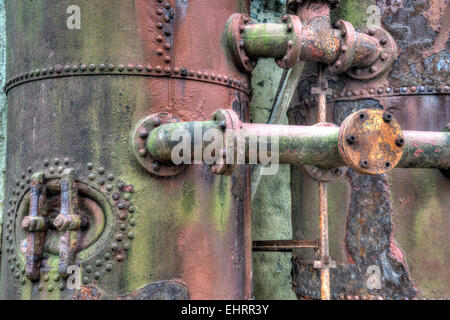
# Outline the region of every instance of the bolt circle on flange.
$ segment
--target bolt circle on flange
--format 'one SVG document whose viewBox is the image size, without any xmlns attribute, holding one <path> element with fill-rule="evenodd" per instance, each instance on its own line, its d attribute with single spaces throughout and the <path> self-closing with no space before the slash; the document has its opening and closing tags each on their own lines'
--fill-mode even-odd
<svg viewBox="0 0 450 320">
<path fill-rule="evenodd" d="M 289 41 L 287 50 L 285 54 L 282 58 L 276 60 L 277 65 L 281 68 L 289 69 L 295 66 L 299 61 L 301 51 L 302 43 L 301 38 L 302 40 L 302 25 L 301 21 L 299 17 L 295 15 L 284 15 L 283 18 L 283 23 L 287 24 L 288 26 L 292 26 L 292 30 L 290 33 L 291 36 Z"/>
<path fill-rule="evenodd" d="M 350 167 L 362 173 L 369 174 L 382 174 L 387 172 L 396 166 L 403 155 L 404 145 L 397 142 L 404 141 L 403 133 L 397 121 L 391 116 L 389 121 L 385 121 L 387 113 L 382 110 L 374 109 L 366 109 L 354 113 L 345 119 L 341 126 L 338 142 L 340 155 L 344 162 Z M 356 141 L 349 143 L 348 136 L 354 136 Z"/>
<path fill-rule="evenodd" d="M 339 74 L 349 69 L 353 62 L 356 50 L 356 39 L 355 30 L 352 24 L 348 22 L 341 20 L 336 21 L 336 25 L 341 31 L 344 36 L 344 42 L 341 47 L 341 51 L 339 56 L 337 60 L 332 64 L 328 68 L 332 73 Z"/>
<path fill-rule="evenodd" d="M 158 114 L 153 114 L 142 119 L 137 123 L 131 133 L 130 140 L 131 150 L 134 155 L 136 160 L 149 172 L 157 176 L 167 177 L 175 175 L 185 169 L 186 165 L 168 165 L 159 163 L 153 159 L 147 150 L 146 146 L 147 140 L 152 130 L 164 124 L 179 122 L 179 119 L 171 114 L 167 113 L 156 113 Z"/>
<path fill-rule="evenodd" d="M 240 145 L 242 137 L 240 136 L 241 122 L 237 114 L 231 109 L 219 109 L 213 113 L 212 120 L 219 122 L 221 127 L 224 132 L 224 149 L 221 155 L 222 157 L 220 162 L 211 165 L 211 170 L 214 174 L 225 175 L 231 175 L 236 167 L 236 161 L 232 164 L 226 164 L 227 149 L 230 152 L 234 152 L 234 148 L 229 146 L 235 144 Z M 233 131 L 233 134 L 227 134 L 227 130 Z M 238 159 L 244 155 L 235 155 Z M 234 137 L 237 139 L 234 142 Z"/>
<path fill-rule="evenodd" d="M 390 33 L 384 29 L 380 27 L 374 26 L 370 26 L 370 28 L 365 28 L 362 32 L 367 34 L 375 38 L 379 41 L 378 45 L 379 47 L 379 56 L 375 62 L 370 66 L 365 67 L 361 68 L 356 68 L 358 67 L 348 69 L 346 72 L 349 76 L 355 79 L 362 80 L 367 80 L 372 79 L 382 74 L 390 68 L 394 63 L 397 58 L 398 54 L 397 46 L 394 39 Z"/>
<path fill-rule="evenodd" d="M 251 20 L 249 16 L 245 14 L 234 14 L 230 16 L 227 22 L 226 30 L 227 34 L 227 42 L 228 48 L 233 60 L 238 67 L 242 70 L 247 72 L 251 72 L 256 65 L 256 61 L 251 60 L 246 54 L 244 47 L 240 44 L 244 41 L 242 36 L 245 25 L 251 23 Z"/>
</svg>

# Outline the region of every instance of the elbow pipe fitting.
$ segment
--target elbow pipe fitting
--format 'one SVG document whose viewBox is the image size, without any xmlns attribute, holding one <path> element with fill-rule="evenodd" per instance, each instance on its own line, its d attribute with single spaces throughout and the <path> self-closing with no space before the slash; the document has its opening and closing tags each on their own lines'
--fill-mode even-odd
<svg viewBox="0 0 450 320">
<path fill-rule="evenodd" d="M 249 16 L 244 14 L 235 14 L 230 17 L 226 26 L 226 44 L 231 58 L 237 67 L 244 71 L 250 72 L 254 67 L 258 58 L 275 58 L 278 65 L 282 68 L 291 68 L 299 61 L 321 62 L 329 65 L 329 71 L 338 74 L 345 72 L 353 78 L 363 80 L 371 79 L 383 73 L 392 66 L 397 57 L 397 47 L 394 40 L 390 34 L 382 28 L 374 26 L 359 32 L 355 30 L 351 23 L 341 20 L 336 22 L 336 30 L 330 25 L 329 18 L 324 10 L 324 16 L 318 16 L 309 20 L 305 26 L 297 15 L 285 15 L 279 24 L 272 23 L 252 24 Z"/>
</svg>

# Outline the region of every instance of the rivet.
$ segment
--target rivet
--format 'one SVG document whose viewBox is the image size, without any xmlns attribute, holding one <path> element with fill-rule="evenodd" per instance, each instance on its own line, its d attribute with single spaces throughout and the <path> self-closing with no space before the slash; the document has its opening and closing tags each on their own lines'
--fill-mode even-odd
<svg viewBox="0 0 450 320">
<path fill-rule="evenodd" d="M 40 292 L 41 291 L 43 290 L 43 285 L 44 284 L 40 283 L 37 288 Z"/>
<path fill-rule="evenodd" d="M 126 220 L 127 218 L 127 213 L 125 212 L 121 212 L 119 216 L 119 219 L 122 220 Z"/>
<path fill-rule="evenodd" d="M 380 42 L 383 46 L 387 44 L 387 38 L 383 37 L 380 41 Z"/>
<path fill-rule="evenodd" d="M 122 254 L 118 254 L 116 257 L 116 259 L 119 263 L 120 262 L 124 260 L 124 256 Z"/>
<path fill-rule="evenodd" d="M 164 5 L 164 8 L 169 9 L 171 8 L 171 4 L 168 2 L 167 1 Z"/>
<path fill-rule="evenodd" d="M 122 246 L 125 251 L 128 251 L 130 247 L 129 243 L 124 243 L 123 246 Z"/>
<path fill-rule="evenodd" d="M 400 137 L 395 140 L 396 145 L 400 147 L 404 145 L 404 139 Z"/>
<path fill-rule="evenodd" d="M 371 73 L 376 73 L 377 72 L 377 68 L 375 66 L 371 66 L 369 70 Z"/>
<path fill-rule="evenodd" d="M 130 219 L 129 223 L 131 226 L 135 226 L 136 225 L 136 221 L 133 217 L 132 219 Z"/>
<path fill-rule="evenodd" d="M 102 265 L 103 261 L 99 259 L 97 260 L 96 260 L 95 264 L 98 268 L 99 267 Z"/>
<path fill-rule="evenodd" d="M 46 274 L 43 279 L 44 279 L 45 282 L 48 282 L 50 279 L 48 274 Z"/>
<path fill-rule="evenodd" d="M 115 192 L 112 196 L 113 200 L 117 200 L 116 201 L 120 199 L 120 194 L 116 192 L 116 194 Z"/>
<path fill-rule="evenodd" d="M 166 56 L 165 55 L 164 60 L 166 63 L 170 63 L 171 59 L 171 57 L 170 56 Z"/>
<path fill-rule="evenodd" d="M 94 169 L 92 168 L 94 167 L 92 163 L 88 163 L 87 165 L 87 169 L 90 170 Z"/>
<path fill-rule="evenodd" d="M 109 263 L 107 265 L 106 263 L 105 269 L 107 272 L 111 272 L 113 268 L 113 265 Z"/>
<path fill-rule="evenodd" d="M 74 72 L 77 72 L 78 70 L 78 66 L 74 65 L 72 68 L 73 73 Z"/>
<path fill-rule="evenodd" d="M 55 169 L 52 167 L 49 168 L 49 173 L 52 174 L 55 172 Z"/>
<path fill-rule="evenodd" d="M 59 166 L 57 170 L 58 170 L 59 173 L 62 173 L 64 169 L 62 166 Z"/>
<path fill-rule="evenodd" d="M 59 275 L 55 275 L 53 278 L 54 281 L 57 282 L 60 280 L 60 276 Z"/>
<path fill-rule="evenodd" d="M 356 141 L 356 139 L 354 135 L 348 135 L 346 139 L 349 144 L 354 144 Z"/>
<path fill-rule="evenodd" d="M 377 91 L 378 94 L 382 94 L 384 92 L 384 88 L 378 88 Z"/>
<path fill-rule="evenodd" d="M 159 7 L 156 11 L 157 15 L 162 15 L 163 14 L 163 10 L 160 8 Z"/>
<path fill-rule="evenodd" d="M 135 207 L 133 206 L 129 206 L 128 210 L 130 213 L 134 213 L 135 211 Z"/>
<path fill-rule="evenodd" d="M 111 245 L 111 249 L 112 251 L 116 251 L 118 248 L 118 244 L 116 243 L 112 243 Z"/>
<path fill-rule="evenodd" d="M 106 68 L 105 64 L 99 64 L 99 67 L 98 67 L 100 71 L 106 70 L 104 69 Z"/>
<path fill-rule="evenodd" d="M 59 284 L 59 288 L 60 290 L 64 290 L 65 288 L 65 283 L 63 282 Z"/>
<path fill-rule="evenodd" d="M 167 29 L 164 31 L 164 33 L 166 36 L 170 36 L 171 35 L 171 31 Z"/>
<path fill-rule="evenodd" d="M 119 204 L 118 202 L 118 209 L 122 210 L 122 209 L 126 208 L 125 207 L 124 203 L 120 202 Z"/>
<path fill-rule="evenodd" d="M 65 165 L 69 165 L 70 163 L 70 162 L 69 158 L 64 158 L 64 160 L 63 160 Z"/>
<path fill-rule="evenodd" d="M 376 93 L 375 92 L 375 90 L 376 89 L 373 88 L 369 89 L 369 93 L 372 94 Z"/>
<path fill-rule="evenodd" d="M 368 33 L 370 33 L 368 34 L 372 36 L 375 35 L 376 31 L 374 28 L 369 28 Z"/>
<path fill-rule="evenodd" d="M 105 184 L 105 180 L 102 178 L 98 180 L 98 182 L 100 185 L 104 185 Z"/>
<path fill-rule="evenodd" d="M 130 239 L 134 239 L 134 233 L 133 232 L 129 232 L 127 235 L 128 238 Z"/>
<path fill-rule="evenodd" d="M 162 67 L 160 66 L 156 66 L 155 69 L 156 72 L 159 73 L 162 71 Z"/>
<path fill-rule="evenodd" d="M 83 71 L 85 71 L 87 69 L 87 65 L 83 64 L 80 66 L 80 70 Z"/>
<path fill-rule="evenodd" d="M 170 22 L 170 17 L 166 15 L 164 18 L 164 20 L 166 23 Z"/>
<path fill-rule="evenodd" d="M 106 254 L 105 252 L 104 258 L 105 260 L 109 260 L 111 257 L 111 255 L 108 251 Z"/>
<path fill-rule="evenodd" d="M 406 87 L 402 87 L 401 90 L 404 94 L 405 93 L 408 91 L 408 88 Z"/>
<path fill-rule="evenodd" d="M 83 284 L 87 285 L 87 283 L 88 285 L 90 281 L 89 277 L 85 276 L 84 276 L 82 280 Z"/>
<path fill-rule="evenodd" d="M 389 56 L 385 53 L 384 53 L 382 54 L 381 55 L 381 60 L 383 60 L 383 61 L 387 59 L 388 57 Z"/>
<path fill-rule="evenodd" d="M 122 64 L 119 64 L 118 69 L 121 73 L 125 68 L 126 67 Z"/>
<path fill-rule="evenodd" d="M 127 227 L 128 226 L 124 223 L 122 223 L 123 224 L 120 224 L 119 228 L 121 229 L 119 230 L 125 231 Z"/>
<path fill-rule="evenodd" d="M 71 67 L 68 65 L 67 65 L 64 67 L 64 71 L 67 72 L 71 71 Z M 38 76 L 39 73 L 39 70 L 36 70 Z"/>
<path fill-rule="evenodd" d="M 160 166 L 158 162 L 154 161 L 152 164 L 152 167 L 154 171 L 158 171 L 160 168 Z"/>
<path fill-rule="evenodd" d="M 114 180 L 114 175 L 112 174 L 108 174 L 108 178 L 110 181 Z"/>
<path fill-rule="evenodd" d="M 90 64 L 89 67 L 90 72 L 91 71 L 95 71 L 96 67 L 96 65 L 94 64 Z"/>
<path fill-rule="evenodd" d="M 158 29 L 162 29 L 163 27 L 163 23 L 159 22 L 156 24 L 156 26 Z"/>
<path fill-rule="evenodd" d="M 112 191 L 113 190 L 113 186 L 110 184 L 109 183 L 106 187 L 107 192 L 108 191 Z"/>
<path fill-rule="evenodd" d="M 148 65 L 145 67 L 145 68 L 147 72 L 151 72 L 153 70 L 152 66 Z"/>
<path fill-rule="evenodd" d="M 108 70 L 111 71 L 113 71 L 115 68 L 114 64 L 109 64 L 108 66 Z"/>
<path fill-rule="evenodd" d="M 123 241 L 124 237 L 123 238 L 123 234 L 119 233 L 115 236 L 116 241 L 120 241 L 119 242 Z"/>
<path fill-rule="evenodd" d="M 132 64 L 128 64 L 127 67 L 128 72 L 129 71 L 133 71 L 134 67 L 134 65 Z"/>
</svg>

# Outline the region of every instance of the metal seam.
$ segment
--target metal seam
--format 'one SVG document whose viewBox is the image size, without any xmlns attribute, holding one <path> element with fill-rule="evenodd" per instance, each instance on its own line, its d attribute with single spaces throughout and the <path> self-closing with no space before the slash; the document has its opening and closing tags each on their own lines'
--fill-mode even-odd
<svg viewBox="0 0 450 320">
<path fill-rule="evenodd" d="M 249 95 L 250 91 L 247 82 L 237 79 L 232 76 L 192 70 L 185 67 L 165 68 L 164 70 L 158 66 L 153 67 L 151 66 L 142 67 L 141 65 L 133 66 L 135 65 L 120 65 L 116 66 L 112 65 L 107 66 L 102 64 L 98 66 L 94 65 L 80 65 L 68 66 L 56 65 L 47 69 L 37 69 L 34 71 L 26 72 L 15 76 L 7 80 L 4 89 L 6 95 L 13 88 L 22 84 L 34 81 L 56 78 L 79 76 L 117 75 L 153 77 L 161 77 L 199 81 L 230 87 Z M 106 69 L 110 69 L 110 71 L 103 71 Z"/>
</svg>

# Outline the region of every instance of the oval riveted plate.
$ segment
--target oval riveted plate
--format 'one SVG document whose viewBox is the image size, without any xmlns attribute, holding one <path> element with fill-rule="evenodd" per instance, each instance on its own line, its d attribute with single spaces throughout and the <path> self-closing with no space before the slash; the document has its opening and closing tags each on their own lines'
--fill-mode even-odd
<svg viewBox="0 0 450 320">
<path fill-rule="evenodd" d="M 404 146 L 404 140 L 403 133 L 397 121 L 388 113 L 382 110 L 370 109 L 366 109 L 354 113 L 345 119 L 341 126 L 339 137 L 339 149 L 342 159 L 352 168 L 362 173 L 369 174 L 383 174 L 395 167 L 402 157 Z"/>
</svg>

